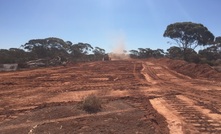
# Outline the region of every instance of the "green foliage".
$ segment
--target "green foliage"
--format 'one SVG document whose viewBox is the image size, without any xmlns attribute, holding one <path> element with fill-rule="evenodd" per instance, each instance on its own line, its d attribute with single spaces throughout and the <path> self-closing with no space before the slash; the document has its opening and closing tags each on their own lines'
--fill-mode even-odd
<svg viewBox="0 0 221 134">
<path fill-rule="evenodd" d="M 82 105 L 83 110 L 84 110 L 89 113 L 96 113 L 100 111 L 102 107 L 101 106 L 101 101 L 96 95 L 92 94 L 88 96 L 83 100 Z"/>
<path fill-rule="evenodd" d="M 15 63 L 21 64 L 29 60 L 30 58 L 30 53 L 23 51 L 25 50 L 14 48 L 10 48 L 9 50 L 5 49 L 0 49 L 0 64 Z"/>
<path fill-rule="evenodd" d="M 89 50 L 90 52 L 93 48 L 90 44 L 86 43 L 79 43 L 72 45 L 70 48 L 70 53 L 74 56 L 78 58 L 81 57 L 83 57 L 89 53 Z"/>
<path fill-rule="evenodd" d="M 129 54 L 131 58 L 138 58 L 139 56 L 139 52 L 136 50 L 130 50 L 129 52 L 131 53 Z"/>
<path fill-rule="evenodd" d="M 44 58 L 53 58 L 58 56 L 61 57 L 67 57 L 68 55 L 69 50 L 72 44 L 70 41 L 65 42 L 61 39 L 57 38 L 55 38 L 49 37 L 51 38 L 39 39 L 33 39 L 28 41 L 28 43 L 26 43 L 23 45 L 22 46 L 24 49 L 32 53 L 34 57 L 33 58 L 33 59 Z"/>
<path fill-rule="evenodd" d="M 95 47 L 93 51 L 94 55 L 94 59 L 98 60 L 102 60 L 105 56 L 105 50 L 99 47 Z"/>
<path fill-rule="evenodd" d="M 65 61 L 68 59 L 72 61 L 85 61 L 88 57 L 89 51 L 92 51 L 93 47 L 90 44 L 86 43 L 80 43 L 74 44 L 70 41 L 65 41 L 59 38 L 49 37 L 51 38 L 39 39 L 34 39 L 30 40 L 22 46 L 24 49 L 31 53 L 32 53 L 33 58 L 31 59 L 40 59 L 47 58 L 52 59 L 56 57 L 59 57 Z M 100 49 L 101 51 L 105 53 L 105 50 Z M 90 58 L 91 60 L 91 55 Z"/>
<path fill-rule="evenodd" d="M 216 44 L 220 45 L 221 43 L 221 36 L 219 36 L 215 38 L 215 44 Z"/>
<path fill-rule="evenodd" d="M 98 56 L 102 55 L 101 56 L 105 55 L 105 50 L 99 47 L 95 47 L 95 49 L 93 51 L 94 55 Z"/>
<path fill-rule="evenodd" d="M 130 57 L 133 58 L 148 58 L 152 57 L 157 58 L 164 57 L 164 50 L 162 49 L 153 50 L 149 48 L 138 48 L 138 50 L 132 50 L 128 51 L 130 52 Z"/>
<path fill-rule="evenodd" d="M 211 61 L 212 60 L 216 60 L 221 59 L 221 52 L 217 51 L 217 50 L 216 46 L 211 46 L 213 47 L 209 47 L 203 50 L 201 50 L 199 51 L 199 55 L 204 58 L 206 58 L 206 59 Z"/>
<path fill-rule="evenodd" d="M 183 50 L 179 47 L 174 46 L 170 47 L 168 50 L 167 48 L 167 53 L 166 57 L 168 57 L 174 59 L 184 59 L 183 52 L 184 54 L 184 50 Z M 198 54 L 193 49 L 189 48 L 187 48 L 185 54 L 186 52 L 186 55 L 185 60 L 189 62 L 199 63 L 200 62 L 200 58 Z"/>
<path fill-rule="evenodd" d="M 34 39 L 27 41 L 29 42 L 21 46 L 25 49 L 31 51 L 36 47 L 39 46 L 43 46 L 41 47 L 51 49 L 55 48 L 61 50 L 59 49 L 63 49 L 68 50 L 71 44 L 71 42 L 70 41 L 64 42 L 62 39 L 53 37 L 48 37 L 50 38 L 40 39 Z"/>
<path fill-rule="evenodd" d="M 166 56 L 173 59 L 182 59 L 183 58 L 183 54 L 181 53 L 183 53 L 181 48 L 179 47 L 174 46 L 170 47 L 168 50 L 167 48 L 167 52 L 168 52 Z"/>
<path fill-rule="evenodd" d="M 138 48 L 138 50 L 129 50 L 130 54 L 129 54 L 131 58 L 148 58 L 152 57 L 157 58 L 164 57 L 164 56 L 175 59 L 183 59 L 190 62 L 199 62 L 216 61 L 221 59 L 221 36 L 215 38 L 215 41 L 212 33 L 205 27 L 201 24 L 194 23 L 190 22 L 180 22 L 168 25 L 164 33 L 164 37 L 168 37 L 176 41 L 179 47 L 174 46 L 169 48 L 166 53 L 161 49 L 154 50 L 149 48 Z M 0 49 L 0 63 L 18 63 L 25 66 L 26 62 L 31 60 L 46 59 L 50 61 L 54 59 L 59 58 L 61 62 L 65 62 L 69 61 L 78 62 L 102 60 L 105 56 L 105 50 L 99 47 L 93 48 L 90 44 L 86 43 L 81 43 L 74 44 L 70 41 L 65 41 L 59 38 L 51 37 L 50 38 L 40 39 L 33 39 L 21 46 L 23 49 L 12 48 L 8 50 L 4 49 Z M 210 44 L 211 46 L 203 50 L 200 50 L 198 55 L 194 50 L 195 46 L 202 45 L 204 46 Z M 205 61 L 201 61 L 199 60 L 205 58 Z M 123 52 L 126 53 L 126 51 Z"/>
<path fill-rule="evenodd" d="M 215 51 L 220 54 L 221 54 L 221 36 L 219 36 L 215 38 L 214 47 L 216 48 Z"/>
<path fill-rule="evenodd" d="M 200 58 L 198 54 L 192 49 L 188 49 L 186 53 L 186 59 L 184 59 L 188 62 L 199 63 L 200 62 Z"/>
<path fill-rule="evenodd" d="M 168 25 L 163 35 L 164 37 L 168 37 L 176 41 L 177 44 L 183 49 L 187 48 L 191 48 L 195 49 L 198 45 L 202 45 L 204 46 L 213 43 L 214 39 L 214 35 L 204 26 L 201 24 L 189 22 L 179 22 L 172 24 Z"/>
<path fill-rule="evenodd" d="M 187 56 L 187 52 L 189 48 L 194 49 L 199 45 L 205 46 L 206 45 L 213 44 L 214 42 L 214 36 L 206 27 L 201 24 L 189 22 L 179 22 L 172 24 L 168 25 L 163 35 L 164 37 L 168 37 L 174 40 L 179 47 L 183 50 L 183 54 L 184 60 L 188 61 Z"/>
</svg>

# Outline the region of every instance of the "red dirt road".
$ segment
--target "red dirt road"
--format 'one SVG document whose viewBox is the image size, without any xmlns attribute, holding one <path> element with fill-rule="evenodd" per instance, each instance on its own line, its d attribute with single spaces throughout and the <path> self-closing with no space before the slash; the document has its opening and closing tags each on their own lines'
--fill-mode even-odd
<svg viewBox="0 0 221 134">
<path fill-rule="evenodd" d="M 199 78 L 195 79 L 178 73 L 166 67 L 166 64 L 161 64 L 155 60 L 144 61 L 134 60 L 126 60 L 122 61 L 94 62 L 70 65 L 63 67 L 54 67 L 23 71 L 4 73 L 0 73 L 0 132 L 4 134 L 19 133 L 40 133 L 97 133 L 127 133 L 147 134 L 160 133 L 164 134 L 169 133 L 221 133 L 221 82 L 213 80 Z M 102 111 L 95 114 L 89 114 L 82 110 L 80 104 L 83 98 L 92 93 L 101 98 L 102 102 Z"/>
</svg>

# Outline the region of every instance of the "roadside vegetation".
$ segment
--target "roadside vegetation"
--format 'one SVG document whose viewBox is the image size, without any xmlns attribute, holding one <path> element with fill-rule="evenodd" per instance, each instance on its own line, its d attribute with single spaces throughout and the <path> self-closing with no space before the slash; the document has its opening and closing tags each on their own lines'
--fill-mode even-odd
<svg viewBox="0 0 221 134">
<path fill-rule="evenodd" d="M 207 64 L 214 66 L 221 65 L 221 36 L 216 37 L 202 24 L 190 22 L 176 22 L 176 23 L 168 25 L 166 29 L 163 34 L 163 36 L 171 39 L 171 47 L 166 50 L 160 49 L 154 50 L 150 48 L 139 48 L 136 50 L 123 51 L 122 54 L 126 54 L 130 56 L 130 58 L 141 59 L 154 57 L 155 58 L 160 58 L 165 57 L 169 58 L 174 59 L 184 60 L 188 62 Z M 0 49 L 0 64 L 14 63 L 18 63 L 19 68 L 23 68 L 27 67 L 27 63 L 34 60 L 35 61 L 40 59 L 46 61 L 44 64 L 45 66 L 52 65 L 60 65 L 67 62 L 81 62 L 102 60 L 107 55 L 106 51 L 102 48 L 98 47 L 94 47 L 90 44 L 86 43 L 79 43 L 75 44 L 70 41 L 65 41 L 59 38 L 50 37 L 43 39 L 32 39 L 30 40 L 19 48 Z M 200 46 L 204 49 L 200 49 L 197 53 L 196 48 Z"/>
<path fill-rule="evenodd" d="M 89 95 L 83 99 L 82 104 L 82 109 L 89 113 L 96 113 L 100 111 L 101 111 L 102 105 L 101 107 L 101 103 L 102 103 L 100 98 L 99 98 L 95 95 L 93 94 L 91 94 Z"/>
</svg>

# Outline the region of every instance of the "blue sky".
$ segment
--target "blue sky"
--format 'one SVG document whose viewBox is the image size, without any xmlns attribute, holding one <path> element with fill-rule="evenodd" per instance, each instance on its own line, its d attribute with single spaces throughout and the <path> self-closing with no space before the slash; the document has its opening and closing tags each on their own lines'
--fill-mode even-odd
<svg viewBox="0 0 221 134">
<path fill-rule="evenodd" d="M 171 46 L 167 41 L 172 41 L 168 38 L 164 38 L 163 34 L 167 26 L 171 23 L 189 21 L 203 24 L 216 36 L 221 36 L 220 0 L 0 0 L 0 48 L 17 48 L 29 41 L 31 39 L 38 39 L 50 37 L 57 37 L 67 41 L 71 41 L 75 43 L 81 42 L 88 43 L 95 47 L 96 46 L 103 48 L 108 52 L 112 51 L 118 44 L 124 44 L 126 50 L 141 48 L 149 48 L 154 49 L 161 48 L 165 50 Z"/>
</svg>

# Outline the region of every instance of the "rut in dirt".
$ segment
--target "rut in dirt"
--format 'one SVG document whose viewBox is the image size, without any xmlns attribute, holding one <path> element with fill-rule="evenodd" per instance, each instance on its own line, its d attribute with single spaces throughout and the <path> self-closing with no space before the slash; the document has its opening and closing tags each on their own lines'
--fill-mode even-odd
<svg viewBox="0 0 221 134">
<path fill-rule="evenodd" d="M 194 133 L 221 133 L 221 100 L 220 95 L 221 91 L 221 84 L 217 84 L 217 82 L 215 87 L 214 82 L 206 80 L 196 80 L 173 71 L 164 66 L 159 65 L 152 62 L 144 62 L 142 67 L 144 67 L 142 72 L 148 82 L 154 87 L 159 88 L 158 94 L 162 90 L 160 97 L 163 101 L 163 102 L 171 113 L 184 123 L 181 123 L 182 131 L 189 126 L 189 131 L 183 131 L 183 133 L 189 133 L 187 132 Z M 182 100 L 177 96 L 183 96 L 183 98 L 187 98 L 186 100 Z M 213 88 L 220 89 L 220 90 L 213 90 Z M 203 90 L 206 86 L 208 90 Z M 169 124 L 169 126 L 173 126 L 175 124 Z M 180 126 L 178 124 L 177 128 L 178 130 Z M 210 112 L 202 112 L 202 110 Z M 213 117 L 216 116 L 217 118 Z"/>
</svg>

